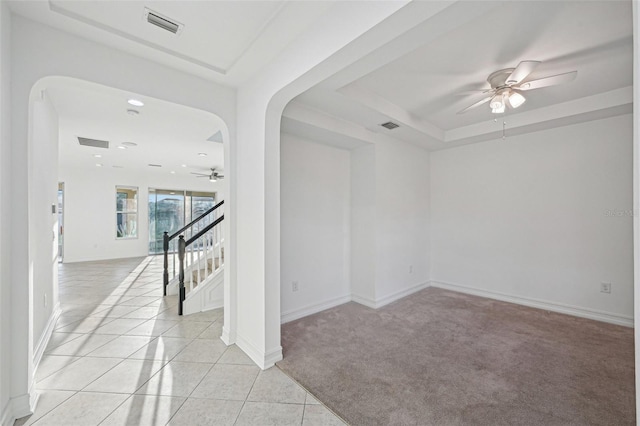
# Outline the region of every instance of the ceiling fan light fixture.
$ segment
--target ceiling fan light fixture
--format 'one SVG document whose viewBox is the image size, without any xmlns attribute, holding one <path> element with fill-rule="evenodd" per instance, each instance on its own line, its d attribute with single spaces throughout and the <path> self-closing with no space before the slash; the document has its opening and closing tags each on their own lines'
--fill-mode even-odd
<svg viewBox="0 0 640 426">
<path fill-rule="evenodd" d="M 508 98 L 510 106 L 515 109 L 522 105 L 526 100 L 526 98 L 519 93 L 512 91 Z"/>
<path fill-rule="evenodd" d="M 497 109 L 505 107 L 504 106 L 503 100 L 501 94 L 498 94 L 492 98 L 490 104 L 490 108 L 493 110 Z"/>
<path fill-rule="evenodd" d="M 505 111 L 505 105 L 503 104 L 498 107 L 494 108 L 492 108 L 492 113 L 497 114 L 506 112 Z"/>
</svg>

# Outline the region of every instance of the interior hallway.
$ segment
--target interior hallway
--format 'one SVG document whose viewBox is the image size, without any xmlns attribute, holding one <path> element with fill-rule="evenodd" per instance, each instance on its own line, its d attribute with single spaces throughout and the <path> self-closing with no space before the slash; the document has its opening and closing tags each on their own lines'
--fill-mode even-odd
<svg viewBox="0 0 640 426">
<path fill-rule="evenodd" d="M 236 345 L 228 347 L 220 340 L 223 313 L 221 309 L 182 317 L 177 315 L 177 296 L 162 297 L 161 272 L 161 257 L 63 264 L 59 267 L 59 292 L 62 312 L 36 374 L 37 387 L 40 397 L 35 413 L 30 417 L 19 419 L 16 425 L 203 425 L 340 425 L 345 424 L 276 367 L 262 372 Z"/>
</svg>

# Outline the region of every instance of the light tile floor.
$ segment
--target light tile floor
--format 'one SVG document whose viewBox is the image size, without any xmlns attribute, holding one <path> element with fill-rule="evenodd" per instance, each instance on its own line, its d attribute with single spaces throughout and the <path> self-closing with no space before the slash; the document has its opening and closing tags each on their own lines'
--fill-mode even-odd
<svg viewBox="0 0 640 426">
<path fill-rule="evenodd" d="M 183 317 L 177 315 L 177 297 L 162 297 L 160 258 L 112 260 L 61 265 L 59 276 L 60 300 L 62 311 L 49 344 L 36 372 L 36 384 L 40 397 L 34 415 L 17 420 L 15 425 L 190 425 L 304 425 L 345 425 L 342 421 L 276 367 L 262 372 L 236 345 L 227 347 L 220 339 L 223 313 L 221 309 Z"/>
</svg>

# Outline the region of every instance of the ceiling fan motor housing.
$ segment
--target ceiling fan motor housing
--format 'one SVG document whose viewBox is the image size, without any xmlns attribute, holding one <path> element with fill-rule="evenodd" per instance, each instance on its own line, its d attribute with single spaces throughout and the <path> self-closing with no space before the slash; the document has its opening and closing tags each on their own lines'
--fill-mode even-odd
<svg viewBox="0 0 640 426">
<path fill-rule="evenodd" d="M 487 79 L 487 81 L 493 89 L 504 88 L 511 86 L 505 83 L 507 79 L 513 72 L 516 68 L 507 68 L 491 73 Z"/>
</svg>

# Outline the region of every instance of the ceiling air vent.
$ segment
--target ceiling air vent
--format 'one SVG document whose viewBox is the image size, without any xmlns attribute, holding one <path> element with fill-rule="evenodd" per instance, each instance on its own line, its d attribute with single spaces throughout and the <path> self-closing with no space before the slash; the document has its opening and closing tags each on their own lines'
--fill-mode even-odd
<svg viewBox="0 0 640 426">
<path fill-rule="evenodd" d="M 382 124 L 381 125 L 381 126 L 387 128 L 385 129 L 391 130 L 395 129 L 399 127 L 399 125 L 393 122 L 390 121 Z"/>
<path fill-rule="evenodd" d="M 88 138 L 78 137 L 79 144 L 85 146 L 108 149 L 109 147 L 109 142 L 107 141 L 92 139 Z"/>
<path fill-rule="evenodd" d="M 156 164 L 148 164 L 149 167 L 162 167 L 162 165 Z"/>
<path fill-rule="evenodd" d="M 212 142 L 223 143 L 223 139 L 221 131 L 218 131 L 211 136 L 206 140 Z"/>
<path fill-rule="evenodd" d="M 184 25 L 174 21 L 169 18 L 151 10 L 145 8 L 145 18 L 147 22 L 174 34 L 180 33 Z"/>
</svg>

